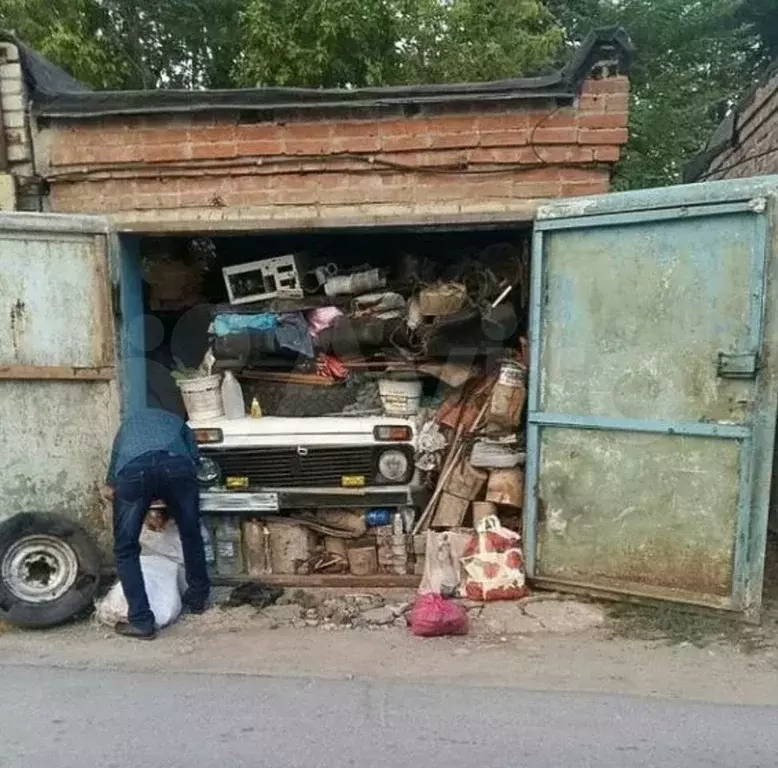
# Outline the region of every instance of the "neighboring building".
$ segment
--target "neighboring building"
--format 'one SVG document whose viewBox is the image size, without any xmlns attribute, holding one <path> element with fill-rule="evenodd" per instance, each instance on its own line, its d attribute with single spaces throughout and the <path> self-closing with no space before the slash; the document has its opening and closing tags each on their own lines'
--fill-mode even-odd
<svg viewBox="0 0 778 768">
<path fill-rule="evenodd" d="M 537 200 L 608 192 L 611 172 L 628 137 L 628 68 L 632 45 L 622 29 L 592 33 L 566 68 L 548 75 L 488 83 L 347 90 L 310 90 L 271 88 L 224 91 L 93 92 L 10 36 L 0 46 L 0 85 L 5 141 L 0 143 L 0 171 L 14 178 L 19 209 L 110 214 L 117 227 L 142 231 L 182 229 L 268 228 L 347 224 L 354 221 L 403 221 L 450 215 L 532 217 Z"/>
<path fill-rule="evenodd" d="M 765 73 L 758 84 L 753 87 L 719 126 L 702 152 L 687 165 L 684 172 L 684 182 L 741 178 L 763 175 L 778 174 L 778 60 Z"/>
</svg>

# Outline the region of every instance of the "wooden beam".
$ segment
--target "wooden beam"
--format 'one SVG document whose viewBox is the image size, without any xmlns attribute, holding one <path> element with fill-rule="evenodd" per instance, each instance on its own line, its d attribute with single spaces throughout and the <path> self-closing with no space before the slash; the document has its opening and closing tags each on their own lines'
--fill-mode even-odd
<svg viewBox="0 0 778 768">
<path fill-rule="evenodd" d="M 116 375 L 116 367 L 82 367 L 60 366 L 16 365 L 0 366 L 0 380 L 31 380 L 96 381 L 109 381 L 114 379 Z"/>
<path fill-rule="evenodd" d="M 238 576 L 213 576 L 213 583 L 222 586 L 234 586 L 248 582 L 256 582 L 271 586 L 298 588 L 336 588 L 359 589 L 379 589 L 400 588 L 417 589 L 421 581 L 421 577 L 416 575 L 403 575 L 381 574 L 366 576 L 358 576 L 347 574 L 313 574 L 309 575 L 281 574 L 271 574 L 260 577 Z"/>
</svg>

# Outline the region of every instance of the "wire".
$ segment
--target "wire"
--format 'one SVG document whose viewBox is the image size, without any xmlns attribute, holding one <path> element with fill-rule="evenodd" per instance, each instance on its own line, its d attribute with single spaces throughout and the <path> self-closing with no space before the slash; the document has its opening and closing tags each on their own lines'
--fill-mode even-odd
<svg viewBox="0 0 778 768">
<path fill-rule="evenodd" d="M 778 152 L 778 147 L 775 147 L 768 150 L 744 156 L 737 161 L 720 167 L 700 175 L 697 179 L 698 181 L 707 179 L 717 174 L 723 173 L 741 166 L 747 163 Z"/>
</svg>

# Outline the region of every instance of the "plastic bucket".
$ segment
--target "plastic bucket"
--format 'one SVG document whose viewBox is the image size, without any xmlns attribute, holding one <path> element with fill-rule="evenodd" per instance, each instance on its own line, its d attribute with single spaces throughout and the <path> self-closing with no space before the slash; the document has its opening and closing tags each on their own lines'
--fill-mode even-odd
<svg viewBox="0 0 778 768">
<path fill-rule="evenodd" d="M 178 384 L 190 421 L 216 418 L 224 416 L 224 411 L 221 393 L 221 375 L 215 375 L 179 380 Z"/>
<path fill-rule="evenodd" d="M 389 416 L 411 416 L 418 413 L 420 406 L 422 391 L 422 383 L 418 380 L 379 379 L 378 383 L 380 396 L 385 413 Z"/>
</svg>

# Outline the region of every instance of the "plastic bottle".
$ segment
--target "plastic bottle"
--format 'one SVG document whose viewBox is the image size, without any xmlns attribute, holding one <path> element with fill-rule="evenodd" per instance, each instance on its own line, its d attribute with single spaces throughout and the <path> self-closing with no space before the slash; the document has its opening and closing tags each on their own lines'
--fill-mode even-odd
<svg viewBox="0 0 778 768">
<path fill-rule="evenodd" d="M 230 370 L 225 372 L 223 381 L 221 387 L 221 392 L 224 411 L 227 419 L 236 419 L 243 418 L 246 414 L 245 402 L 240 384 Z"/>
<path fill-rule="evenodd" d="M 233 576 L 242 574 L 244 569 L 241 531 L 239 519 L 231 517 L 223 517 L 216 520 L 214 526 L 214 545 L 216 565 L 216 572 L 220 575 Z"/>
<path fill-rule="evenodd" d="M 215 561 L 215 555 L 213 546 L 212 537 L 208 529 L 203 522 L 201 524 L 201 533 L 203 540 L 207 566 L 211 571 L 214 567 Z"/>
<path fill-rule="evenodd" d="M 258 400 L 255 396 L 251 402 L 250 413 L 251 418 L 261 418 L 263 414 Z"/>
</svg>

